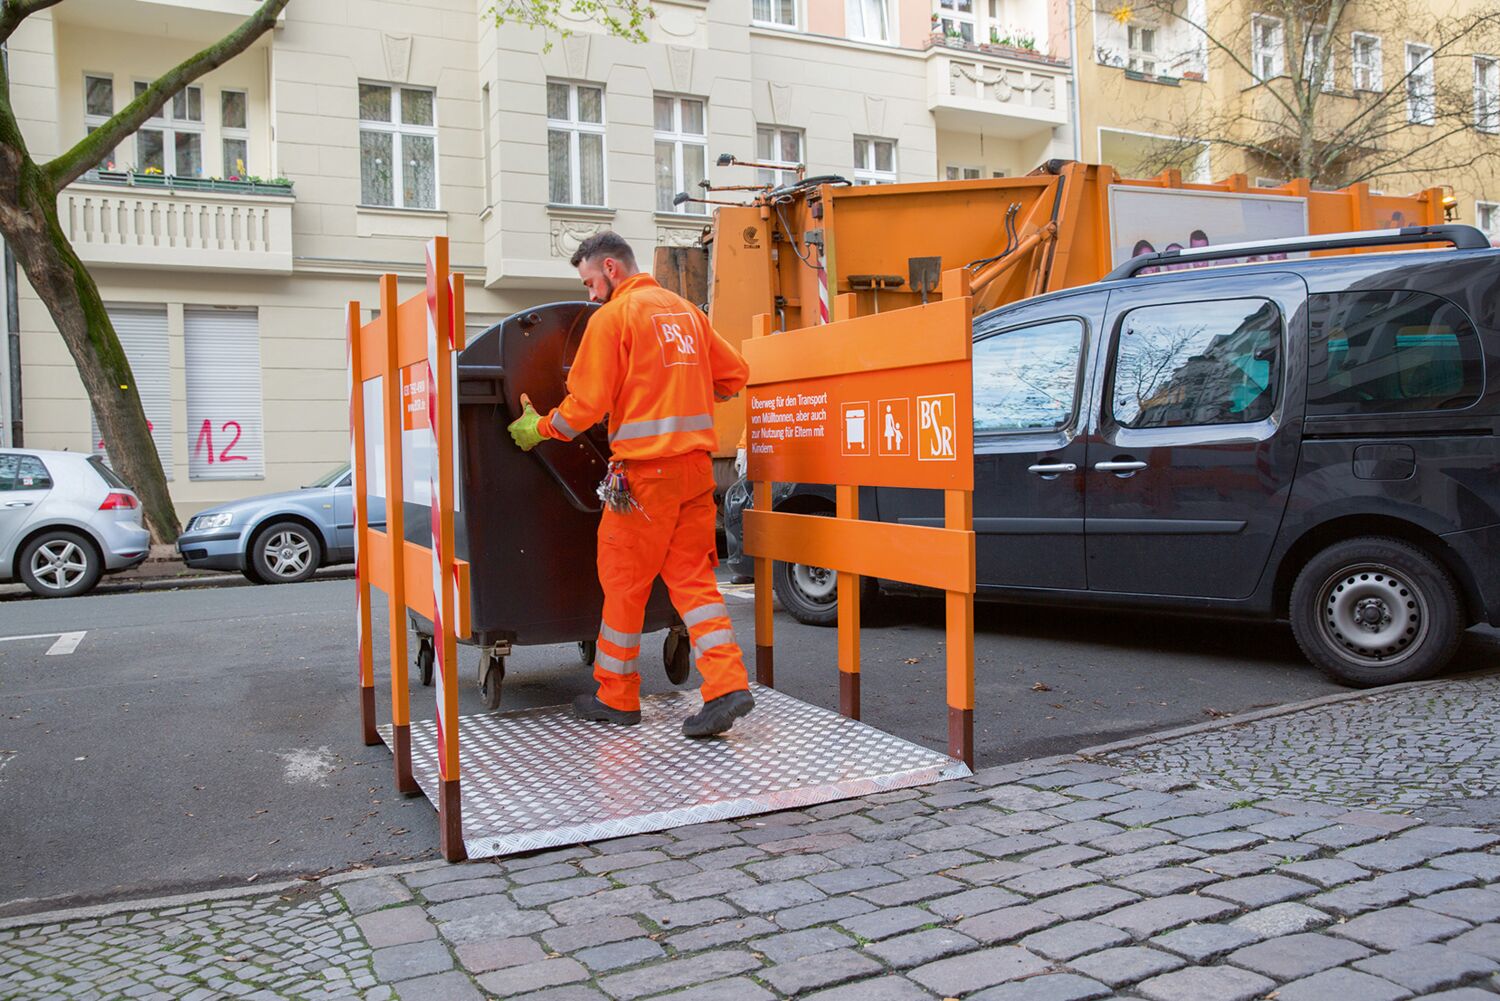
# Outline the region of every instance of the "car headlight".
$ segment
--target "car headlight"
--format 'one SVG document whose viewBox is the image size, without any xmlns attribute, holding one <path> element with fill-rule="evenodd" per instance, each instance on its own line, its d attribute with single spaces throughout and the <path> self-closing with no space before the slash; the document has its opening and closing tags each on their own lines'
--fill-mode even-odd
<svg viewBox="0 0 1500 1001">
<path fill-rule="evenodd" d="M 194 518 L 191 527 L 195 531 L 211 530 L 225 527 L 231 524 L 234 514 L 227 512 L 214 514 L 200 515 Z"/>
</svg>

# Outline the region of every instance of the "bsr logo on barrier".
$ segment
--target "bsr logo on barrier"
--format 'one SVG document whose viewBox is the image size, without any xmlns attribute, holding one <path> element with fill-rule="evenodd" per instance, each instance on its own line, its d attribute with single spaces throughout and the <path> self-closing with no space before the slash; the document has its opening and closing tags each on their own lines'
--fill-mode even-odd
<svg viewBox="0 0 1500 1001">
<path fill-rule="evenodd" d="M 957 417 L 956 398 L 954 394 L 942 394 L 917 397 L 919 417 L 918 459 L 924 461 L 948 461 L 957 459 Z"/>
</svg>

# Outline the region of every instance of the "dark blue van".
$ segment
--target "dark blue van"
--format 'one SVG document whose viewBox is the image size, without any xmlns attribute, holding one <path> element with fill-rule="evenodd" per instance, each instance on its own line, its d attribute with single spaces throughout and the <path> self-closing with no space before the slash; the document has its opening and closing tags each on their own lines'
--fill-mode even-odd
<svg viewBox="0 0 1500 1001">
<path fill-rule="evenodd" d="M 1156 608 L 1288 620 L 1308 658 L 1339 681 L 1366 686 L 1425 677 L 1449 661 L 1469 624 L 1500 621 L 1500 255 L 1475 228 L 1440 226 L 1148 255 L 1123 265 L 1101 282 L 1012 304 L 976 318 L 974 329 L 975 526 L 980 599 Z M 826 624 L 836 620 L 834 575 L 815 567 L 777 564 L 774 587 L 785 608 L 803 622 Z M 941 525 L 943 500 L 936 493 L 873 488 L 860 501 L 882 521 Z M 797 485 L 776 491 L 778 510 L 832 512 L 830 489 Z M 1307 251 L 1374 247 L 1384 252 L 1307 257 Z M 1298 258 L 1223 266 L 1224 259 L 1273 255 Z M 1391 245 L 1437 243 L 1455 248 L 1390 252 Z"/>
</svg>

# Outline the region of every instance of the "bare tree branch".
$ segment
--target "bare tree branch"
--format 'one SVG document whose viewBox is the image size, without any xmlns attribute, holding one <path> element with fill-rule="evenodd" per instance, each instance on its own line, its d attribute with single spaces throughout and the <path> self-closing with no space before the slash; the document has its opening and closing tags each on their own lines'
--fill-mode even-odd
<svg viewBox="0 0 1500 1001">
<path fill-rule="evenodd" d="M 187 59 L 160 77 L 119 112 L 87 135 L 70 149 L 43 167 L 55 189 L 60 190 L 97 163 L 106 152 L 119 144 L 159 111 L 170 98 L 195 79 L 217 68 L 244 51 L 274 25 L 276 18 L 290 0 L 264 0 L 259 8 L 229 35 Z"/>
</svg>

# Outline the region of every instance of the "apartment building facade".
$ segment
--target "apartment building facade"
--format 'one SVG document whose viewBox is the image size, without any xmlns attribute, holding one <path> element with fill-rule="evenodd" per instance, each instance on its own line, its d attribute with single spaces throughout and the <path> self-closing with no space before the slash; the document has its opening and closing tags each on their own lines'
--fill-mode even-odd
<svg viewBox="0 0 1500 1001">
<path fill-rule="evenodd" d="M 1127 176 L 1151 176 L 1169 162 L 1188 180 L 1209 180 L 1245 173 L 1250 186 L 1277 187 L 1289 181 L 1286 171 L 1253 150 L 1300 138 L 1270 91 L 1290 92 L 1292 75 L 1317 86 L 1316 119 L 1322 126 L 1354 123 L 1341 138 L 1357 148 L 1349 159 L 1352 174 L 1363 169 L 1359 146 L 1404 159 L 1416 174 L 1387 174 L 1369 180 L 1370 188 L 1400 194 L 1445 184 L 1455 199 L 1456 221 L 1477 225 L 1500 246 L 1500 43 L 1494 27 L 1469 33 L 1450 46 L 1443 40 L 1494 6 L 1491 0 L 1438 0 L 1434 3 L 1356 2 L 1349 4 L 1332 33 L 1314 26 L 1302 37 L 1277 4 L 1248 0 L 1211 4 L 1204 0 L 1052 0 L 1053 32 L 1076 28 L 1072 50 L 1079 101 L 1078 145 L 1082 159 L 1112 164 Z M 1335 128 L 1307 129 L 1315 141 Z"/>
<path fill-rule="evenodd" d="M 477 332 L 520 308 L 582 293 L 568 259 L 582 238 L 607 227 L 623 233 L 649 262 L 654 247 L 697 241 L 710 207 L 674 199 L 699 183 L 754 184 L 804 163 L 807 171 L 869 183 L 1023 174 L 1050 157 L 1073 156 L 1069 66 L 1048 54 L 1047 10 L 1040 0 L 663 0 L 642 44 L 611 37 L 590 21 L 565 22 L 566 36 L 493 23 L 486 0 L 293 0 L 275 29 L 239 58 L 198 80 L 59 199 L 74 246 L 94 274 L 130 358 L 180 515 L 232 498 L 310 482 L 346 459 L 348 450 L 344 303 L 375 300 L 377 274 L 396 272 L 406 295 L 420 279 L 425 241 L 447 235 L 452 263 L 466 275 L 469 330 Z M 60 152 L 131 99 L 139 86 L 235 26 L 256 5 L 250 0 L 70 0 L 30 18 L 8 43 L 13 103 L 37 159 Z M 98 451 L 102 444 L 70 356 L 22 275 L 16 291 L 20 400 L 0 378 L 4 442 L 20 427 L 28 446 Z M 765 171 L 714 165 L 721 153 L 776 162 Z"/>
</svg>

